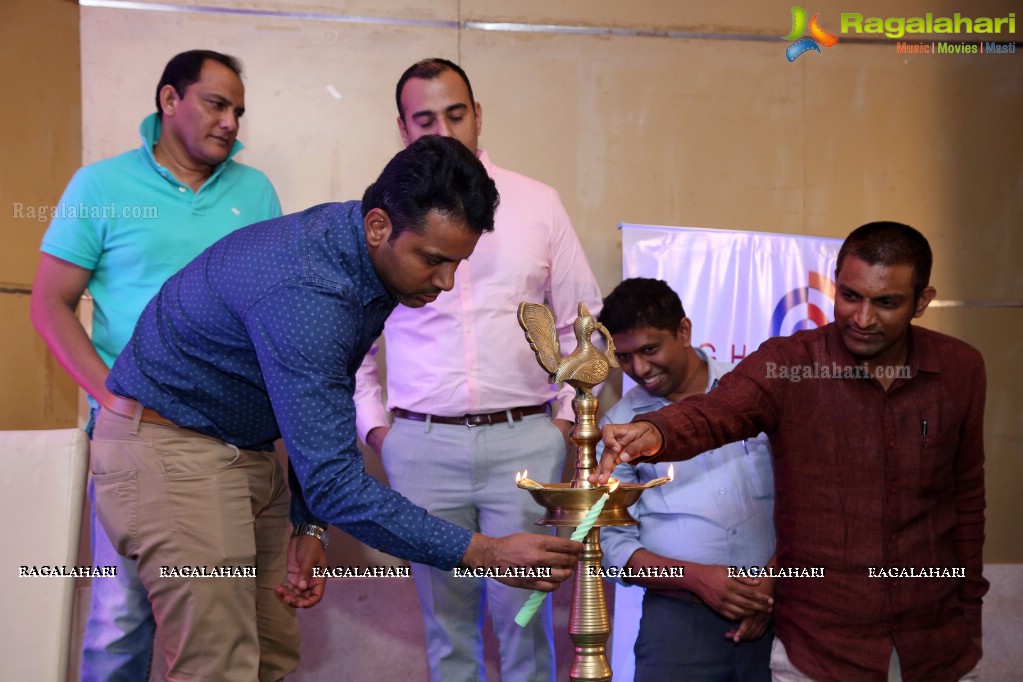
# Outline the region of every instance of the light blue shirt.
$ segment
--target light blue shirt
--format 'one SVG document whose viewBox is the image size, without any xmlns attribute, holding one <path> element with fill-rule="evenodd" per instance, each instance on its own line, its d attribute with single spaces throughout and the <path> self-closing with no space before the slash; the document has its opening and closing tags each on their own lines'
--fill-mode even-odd
<svg viewBox="0 0 1023 682">
<path fill-rule="evenodd" d="M 688 461 L 674 463 L 674 481 L 646 491 L 629 511 L 641 525 L 601 528 L 604 567 L 624 567 L 637 549 L 643 548 L 674 559 L 714 565 L 763 566 L 773 556 L 775 544 L 773 517 L 774 487 L 769 443 L 766 435 L 760 434 L 755 438 L 736 442 L 703 453 Z M 667 399 L 650 395 L 637 385 L 606 413 L 600 424 L 628 423 L 636 416 L 671 404 Z M 641 483 L 667 475 L 670 463 L 642 464 L 635 466 L 624 464 L 617 466 L 613 475 L 623 483 Z M 731 365 L 708 359 L 701 350 L 695 349 L 697 354 L 708 366 L 708 392 L 717 386 L 720 377 L 732 369 Z M 597 447 L 598 459 L 604 448 L 601 442 Z"/>
<path fill-rule="evenodd" d="M 241 227 L 281 215 L 281 208 L 272 184 L 262 172 L 231 159 L 243 147 L 237 140 L 229 155 L 196 192 L 177 179 L 154 159 L 152 150 L 160 134 L 161 124 L 155 112 L 144 119 L 140 127 L 141 147 L 80 168 L 66 188 L 42 242 L 41 251 L 93 272 L 87 286 L 94 300 L 92 342 L 102 360 L 110 367 L 129 339 L 140 313 L 166 280 L 218 239 Z"/>
</svg>

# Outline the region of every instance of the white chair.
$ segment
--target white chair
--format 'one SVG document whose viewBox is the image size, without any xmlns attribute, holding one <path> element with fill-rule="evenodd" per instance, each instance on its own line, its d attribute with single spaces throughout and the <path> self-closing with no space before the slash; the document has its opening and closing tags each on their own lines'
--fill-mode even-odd
<svg viewBox="0 0 1023 682">
<path fill-rule="evenodd" d="M 88 439 L 80 429 L 41 431 L 0 431 L 0 536 L 4 545 L 0 555 L 0 680 L 20 680 L 36 682 L 65 682 L 67 675 L 72 628 L 73 599 L 76 579 L 72 577 L 21 577 L 23 565 L 31 573 L 34 567 L 76 567 L 88 470 Z"/>
</svg>

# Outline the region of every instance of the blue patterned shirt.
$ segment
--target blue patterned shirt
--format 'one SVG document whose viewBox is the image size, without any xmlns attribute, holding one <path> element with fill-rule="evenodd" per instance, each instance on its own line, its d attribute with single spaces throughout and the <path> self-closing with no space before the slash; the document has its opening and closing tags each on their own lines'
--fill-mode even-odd
<svg viewBox="0 0 1023 682">
<path fill-rule="evenodd" d="M 353 397 L 356 369 L 396 303 L 382 285 L 369 259 L 359 202 L 323 205 L 238 230 L 213 245 L 168 281 L 143 312 L 133 336 L 113 366 L 106 386 L 114 393 L 134 399 L 182 427 L 212 436 L 243 449 L 271 450 L 273 441 L 283 435 L 292 468 L 292 521 L 335 524 L 367 544 L 392 555 L 446 569 L 458 564 L 471 539 L 472 532 L 432 516 L 368 474 L 357 446 Z"/>
</svg>

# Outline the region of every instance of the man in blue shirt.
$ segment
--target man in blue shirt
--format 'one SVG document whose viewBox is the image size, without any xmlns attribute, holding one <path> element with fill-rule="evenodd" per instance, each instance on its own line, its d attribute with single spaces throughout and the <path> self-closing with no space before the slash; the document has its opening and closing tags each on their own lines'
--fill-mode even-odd
<svg viewBox="0 0 1023 682">
<path fill-rule="evenodd" d="M 212 243 L 239 227 L 281 215 L 276 191 L 262 172 L 232 160 L 243 145 L 236 138 L 245 103 L 239 63 L 232 57 L 204 49 L 179 54 L 168 62 L 156 90 L 157 112 L 146 117 L 139 128 L 143 143 L 139 148 L 79 169 L 64 192 L 41 246 L 43 252 L 32 294 L 31 319 L 58 361 L 87 393 L 94 410 L 107 394 L 104 385 L 110 366 L 128 340 L 142 310 L 167 279 Z M 90 521 L 93 564 L 116 567 L 116 576 L 92 580 L 90 613 L 84 637 L 81 676 L 83 682 L 146 679 L 152 657 L 154 622 L 151 608 L 132 561 L 118 556 L 95 516 L 94 504 Z M 94 301 L 91 340 L 74 312 L 87 287 Z"/>
<path fill-rule="evenodd" d="M 562 538 L 524 533 L 493 540 L 434 517 L 367 474 L 357 447 L 353 395 L 357 367 L 395 305 L 424 306 L 452 287 L 455 267 L 471 254 L 481 233 L 492 229 L 498 192 L 481 163 L 457 140 L 430 136 L 416 142 L 393 158 L 359 203 L 327 204 L 240 230 L 220 240 L 168 281 L 143 314 L 130 342 L 114 364 L 107 385 L 112 395 L 99 416 L 94 439 L 94 467 L 99 515 L 120 552 L 136 557 L 141 579 L 148 589 L 167 654 L 170 679 L 277 680 L 298 665 L 293 613 L 284 606 L 312 607 L 322 596 L 325 579 L 313 575 L 313 567 L 325 564 L 322 541 L 328 522 L 386 553 L 445 569 L 529 566 L 551 568 L 550 577 L 501 579 L 509 584 L 552 590 L 570 573 L 583 545 Z M 166 575 L 175 567 L 218 567 L 257 574 L 229 580 L 185 579 Z M 271 447 L 282 436 L 291 459 L 291 519 L 298 528 L 288 544 L 287 491 Z"/>
<path fill-rule="evenodd" d="M 611 573 L 672 566 L 682 576 L 617 578 L 618 582 L 645 587 L 642 618 L 635 646 L 637 682 L 688 680 L 770 680 L 769 662 L 773 633 L 770 624 L 770 598 L 773 592 L 772 578 L 729 577 L 729 567 L 759 568 L 768 564 L 774 552 L 773 481 L 768 440 L 762 433 L 756 438 L 735 442 L 675 465 L 675 478 L 667 484 L 647 491 L 630 510 L 640 525 L 602 528 L 603 566 Z M 628 423 L 635 416 L 710 390 L 732 366 L 709 359 L 702 350 L 692 347 L 692 328 L 677 294 L 662 280 L 636 278 L 623 281 L 605 298 L 600 320 L 613 336 L 617 358 L 624 372 L 637 384 L 609 411 L 600 423 Z M 612 474 L 624 483 L 644 482 L 667 475 L 668 464 L 619 465 Z"/>
</svg>

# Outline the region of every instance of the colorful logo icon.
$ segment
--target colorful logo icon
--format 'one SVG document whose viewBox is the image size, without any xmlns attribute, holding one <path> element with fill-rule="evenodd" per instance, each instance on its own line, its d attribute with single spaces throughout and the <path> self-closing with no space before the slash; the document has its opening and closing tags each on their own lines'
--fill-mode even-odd
<svg viewBox="0 0 1023 682">
<path fill-rule="evenodd" d="M 826 47 L 834 46 L 840 40 L 837 36 L 823 29 L 818 22 L 819 14 L 815 14 L 811 20 L 807 23 L 807 12 L 801 7 L 795 6 L 791 8 L 792 18 L 792 30 L 783 39 L 793 43 L 786 48 L 786 58 L 790 63 L 803 54 L 811 50 L 821 53 L 821 46 Z M 803 37 L 808 30 L 809 37 Z"/>
<path fill-rule="evenodd" d="M 788 335 L 804 329 L 810 329 L 827 325 L 834 316 L 834 301 L 836 289 L 835 283 L 828 277 L 816 272 L 808 272 L 808 286 L 794 289 L 783 295 L 772 314 L 771 323 L 771 336 Z"/>
</svg>

